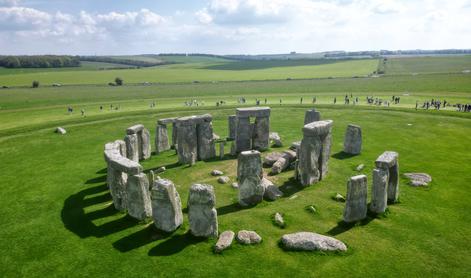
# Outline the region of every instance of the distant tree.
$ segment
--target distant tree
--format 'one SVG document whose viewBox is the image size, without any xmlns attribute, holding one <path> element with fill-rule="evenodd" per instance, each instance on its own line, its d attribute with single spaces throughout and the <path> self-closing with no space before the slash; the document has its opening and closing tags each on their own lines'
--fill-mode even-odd
<svg viewBox="0 0 471 278">
<path fill-rule="evenodd" d="M 32 88 L 38 88 L 39 86 L 39 81 L 36 81 L 36 80 L 32 82 Z"/>
<path fill-rule="evenodd" d="M 123 79 L 119 77 L 117 77 L 116 79 L 115 77 L 115 82 L 117 86 L 119 86 L 123 85 Z"/>
</svg>

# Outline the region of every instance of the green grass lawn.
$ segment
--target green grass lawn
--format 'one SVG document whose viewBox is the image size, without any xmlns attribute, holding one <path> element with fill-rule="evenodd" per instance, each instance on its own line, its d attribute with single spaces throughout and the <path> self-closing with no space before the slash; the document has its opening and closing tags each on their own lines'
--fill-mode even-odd
<svg viewBox="0 0 471 278">
<path fill-rule="evenodd" d="M 420 57 L 411 57 L 389 58 L 384 67 L 386 74 L 417 74 L 440 73 L 460 73 L 466 70 L 471 70 L 471 55 L 465 55 L 463 56 L 442 56 Z"/>
<path fill-rule="evenodd" d="M 30 86 L 33 80 L 39 81 L 41 85 L 50 85 L 54 83 L 69 84 L 106 84 L 113 81 L 117 77 L 123 78 L 125 83 L 133 83 L 156 82 L 164 83 L 187 82 L 199 81 L 200 82 L 223 81 L 259 80 L 319 78 L 338 77 L 366 76 L 374 71 L 377 66 L 377 60 L 347 60 L 341 62 L 326 64 L 285 66 L 283 61 L 279 66 L 270 62 L 270 67 L 262 69 L 258 68 L 243 70 L 235 68 L 231 70 L 227 69 L 208 69 L 209 66 L 224 65 L 228 66 L 240 62 L 217 62 L 207 63 L 209 62 L 176 64 L 136 69 L 108 70 L 104 71 L 88 70 L 77 71 L 77 70 L 66 71 L 62 69 L 57 71 L 27 72 L 20 74 L 14 71 L 10 74 L 5 73 L 0 75 L 0 85 L 13 86 Z"/>
<path fill-rule="evenodd" d="M 154 133 L 155 121 L 162 117 L 209 113 L 213 114 L 215 132 L 224 137 L 227 133 L 227 115 L 234 113 L 234 109 L 201 108 L 193 111 L 143 111 L 101 120 L 86 119 L 79 123 L 64 125 L 68 132 L 64 137 L 54 134 L 52 128 L 35 130 L 0 139 L 1 201 L 0 215 L 3 225 L 0 234 L 0 265 L 3 277 L 86 276 L 97 277 L 122 276 L 128 277 L 183 276 L 205 277 L 282 276 L 311 277 L 315 276 L 396 277 L 469 277 L 471 263 L 469 235 L 471 231 L 469 211 L 471 207 L 466 197 L 471 178 L 469 164 L 471 160 L 469 134 L 471 130 L 471 120 L 437 113 L 422 113 L 409 111 L 320 105 L 323 119 L 334 119 L 332 156 L 330 160 L 328 178 L 308 188 L 288 187 L 293 170 L 272 178 L 287 195 L 276 202 L 264 202 L 253 208 L 241 210 L 237 205 L 237 192 L 228 185 L 220 185 L 208 173 L 213 169 L 222 169 L 234 181 L 236 160 L 230 157 L 222 161 L 200 162 L 190 168 L 175 165 L 177 158 L 171 150 L 142 163 L 146 170 L 166 165 L 168 169 L 162 176 L 175 182 L 185 208 L 190 185 L 196 182 L 211 183 L 215 188 L 220 231 L 248 229 L 256 230 L 263 238 L 262 245 L 249 247 L 236 244 L 221 255 L 214 255 L 211 250 L 215 240 L 197 240 L 187 235 L 188 225 L 186 214 L 183 226 L 172 235 L 164 236 L 154 230 L 151 223 L 139 223 L 114 210 L 105 183 L 106 168 L 102 152 L 104 143 L 124 137 L 126 127 L 141 122 Z M 354 227 L 339 226 L 344 205 L 330 199 L 335 192 L 346 194 L 346 180 L 357 173 L 354 167 L 363 162 L 367 167 L 361 172 L 367 175 L 371 186 L 371 174 L 375 158 L 385 150 L 394 150 L 400 153 L 400 173 L 423 171 L 432 175 L 433 181 L 429 188 L 411 188 L 403 178 L 400 185 L 400 203 L 390 206 L 388 217 L 368 220 Z M 298 231 L 311 231 L 336 237 L 348 245 L 349 250 L 345 255 L 287 252 L 278 247 L 278 241 L 283 234 Z M 286 144 L 300 139 L 305 106 L 290 105 L 285 107 L 272 106 L 271 130 L 279 132 Z M 348 123 L 359 124 L 363 129 L 363 151 L 361 155 L 349 158 L 334 155 L 341 151 L 344 132 Z M 281 230 L 272 224 L 271 215 L 276 212 L 284 213 L 287 227 Z M 304 209 L 309 205 L 315 205 L 320 213 L 312 214 Z"/>
</svg>

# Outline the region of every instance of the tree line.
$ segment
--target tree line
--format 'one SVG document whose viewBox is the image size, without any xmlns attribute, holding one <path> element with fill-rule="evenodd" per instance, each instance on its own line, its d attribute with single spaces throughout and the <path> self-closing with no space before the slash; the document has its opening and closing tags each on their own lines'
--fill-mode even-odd
<svg viewBox="0 0 471 278">
<path fill-rule="evenodd" d="M 11 68 L 51 68 L 72 67 L 76 67 L 80 66 L 80 58 L 77 56 L 73 56 L 43 55 L 39 55 L 29 56 L 26 55 L 22 56 L 0 56 L 0 67 Z"/>
<path fill-rule="evenodd" d="M 95 62 L 99 62 L 110 63 L 126 65 L 138 67 L 149 67 L 161 65 L 165 64 L 169 63 L 164 61 L 159 61 L 153 62 L 141 60 L 137 60 L 122 58 L 117 57 L 117 58 L 106 56 L 80 56 L 80 60 L 84 61 Z"/>
</svg>

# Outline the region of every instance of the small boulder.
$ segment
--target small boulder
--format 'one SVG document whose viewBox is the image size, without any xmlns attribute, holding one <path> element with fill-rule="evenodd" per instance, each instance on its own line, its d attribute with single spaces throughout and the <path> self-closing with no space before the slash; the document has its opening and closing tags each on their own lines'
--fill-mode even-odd
<svg viewBox="0 0 471 278">
<path fill-rule="evenodd" d="M 336 195 L 331 198 L 334 200 L 340 202 L 345 202 L 345 197 L 338 193 L 336 193 Z"/>
<path fill-rule="evenodd" d="M 285 223 L 282 215 L 281 214 L 277 212 L 276 214 L 275 212 L 274 219 L 274 223 L 281 228 L 284 228 L 285 227 Z"/>
<path fill-rule="evenodd" d="M 237 238 L 236 236 L 237 241 L 241 244 L 248 245 L 255 244 L 259 244 L 262 240 L 262 238 L 254 231 L 253 231 L 242 230 L 237 233 Z"/>
<path fill-rule="evenodd" d="M 412 186 L 418 187 L 419 186 L 426 186 L 432 181 L 432 177 L 428 174 L 424 173 L 406 173 L 403 175 L 409 179 L 409 184 Z"/>
<path fill-rule="evenodd" d="M 55 134 L 56 133 L 63 135 L 67 133 L 65 129 L 61 127 L 57 127 L 55 130 Z"/>
<path fill-rule="evenodd" d="M 262 181 L 262 185 L 265 189 L 264 194 L 264 198 L 267 200 L 273 201 L 283 196 L 283 192 L 280 191 L 277 186 L 276 186 L 269 180 L 265 178 L 263 178 Z"/>
<path fill-rule="evenodd" d="M 346 245 L 342 242 L 334 238 L 310 232 L 296 232 L 298 233 L 287 234 L 282 236 L 281 241 L 283 248 L 287 250 L 300 251 L 346 251 L 347 249 Z"/>
<path fill-rule="evenodd" d="M 356 167 L 356 171 L 362 171 L 364 169 L 365 165 L 363 164 L 361 164 Z"/>
<path fill-rule="evenodd" d="M 166 171 L 166 167 L 164 166 L 157 168 L 155 172 L 155 173 L 159 174 L 157 173 L 162 173 Z"/>
<path fill-rule="evenodd" d="M 281 147 L 283 145 L 280 137 L 278 133 L 276 132 L 270 132 L 269 135 L 269 139 L 273 142 L 273 146 L 276 147 Z"/>
<path fill-rule="evenodd" d="M 218 170 L 212 170 L 211 173 L 212 176 L 222 176 L 224 173 L 222 171 Z"/>
<path fill-rule="evenodd" d="M 290 147 L 291 150 L 295 151 L 300 147 L 301 141 L 296 141 L 295 143 L 294 141 Z"/>
<path fill-rule="evenodd" d="M 263 166 L 266 167 L 271 167 L 283 154 L 279 152 L 272 152 L 265 156 L 263 163 Z"/>
<path fill-rule="evenodd" d="M 317 213 L 317 210 L 315 206 L 311 205 L 309 206 L 307 206 L 306 209 L 308 212 L 315 214 Z"/>
<path fill-rule="evenodd" d="M 238 183 L 236 182 L 235 182 L 231 184 L 231 187 L 235 189 L 238 189 L 239 187 Z"/>
<path fill-rule="evenodd" d="M 224 250 L 228 249 L 232 244 L 235 234 L 233 231 L 228 230 L 221 233 L 215 246 L 214 247 L 214 252 L 216 253 L 220 253 Z"/>
<path fill-rule="evenodd" d="M 224 184 L 225 184 L 229 182 L 230 181 L 229 177 L 225 176 L 220 176 L 217 181 L 219 182 L 217 183 Z"/>
</svg>

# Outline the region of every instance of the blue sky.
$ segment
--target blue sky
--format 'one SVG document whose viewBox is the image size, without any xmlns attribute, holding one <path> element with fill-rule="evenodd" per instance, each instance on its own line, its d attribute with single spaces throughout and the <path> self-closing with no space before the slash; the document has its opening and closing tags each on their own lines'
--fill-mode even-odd
<svg viewBox="0 0 471 278">
<path fill-rule="evenodd" d="M 86 55 L 191 52 L 222 54 L 245 54 L 301 52 L 314 52 L 336 50 L 421 49 L 471 48 L 471 0 L 440 1 L 436 0 L 289 0 L 178 0 L 168 1 L 108 0 L 0 0 L 0 54 L 77 54 Z"/>
</svg>

